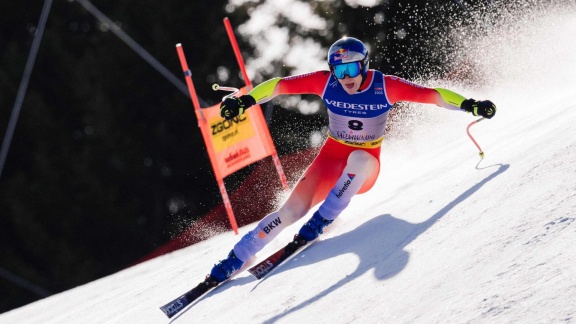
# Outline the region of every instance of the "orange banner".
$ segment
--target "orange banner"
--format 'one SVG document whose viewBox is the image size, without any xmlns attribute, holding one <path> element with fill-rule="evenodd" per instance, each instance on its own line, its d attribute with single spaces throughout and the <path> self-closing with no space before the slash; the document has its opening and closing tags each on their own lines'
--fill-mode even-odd
<svg viewBox="0 0 576 324">
<path fill-rule="evenodd" d="M 213 166 L 218 169 L 217 174 L 223 178 L 246 166 L 271 155 L 275 152 L 274 146 L 269 145 L 272 143 L 266 124 L 262 125 L 263 119 L 261 109 L 258 105 L 254 106 L 247 110 L 245 114 L 236 117 L 231 120 L 224 120 L 220 115 L 219 108 L 219 104 L 210 107 L 201 109 L 205 122 L 200 122 L 200 127 L 205 140 L 211 144 L 212 150 L 208 150 Z M 246 93 L 246 88 L 242 88 L 239 95 Z"/>
<path fill-rule="evenodd" d="M 225 177 L 248 165 L 271 155 L 284 189 L 289 190 L 286 179 L 260 106 L 256 105 L 248 109 L 246 113 L 231 120 L 227 121 L 220 117 L 219 108 L 220 104 L 207 108 L 201 109 L 192 79 L 192 74 L 188 67 L 181 43 L 177 44 L 176 48 L 197 118 L 206 147 L 231 225 L 234 232 L 238 235 L 238 228 L 224 182 Z M 251 87 L 244 68 L 243 63 L 240 56 L 241 68 L 249 86 L 240 89 L 238 96 L 246 94 Z M 239 50 L 234 38 L 232 37 L 235 53 L 239 56 Z M 228 21 L 227 30 L 232 31 Z"/>
</svg>

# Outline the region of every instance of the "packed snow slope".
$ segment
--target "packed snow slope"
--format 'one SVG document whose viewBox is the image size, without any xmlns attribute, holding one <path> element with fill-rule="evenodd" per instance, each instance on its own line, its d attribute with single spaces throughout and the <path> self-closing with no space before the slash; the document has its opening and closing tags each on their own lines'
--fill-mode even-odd
<svg viewBox="0 0 576 324">
<path fill-rule="evenodd" d="M 576 14 L 572 11 L 559 11 L 525 18 L 519 27 L 480 42 L 482 57 L 476 59 L 477 68 L 490 78 L 490 86 L 481 89 L 437 82 L 436 86 L 446 86 L 475 99 L 491 99 L 499 106 L 495 119 L 476 124 L 470 129 L 486 153 L 482 161 L 465 131 L 467 124 L 476 119 L 470 115 L 423 105 L 413 107 L 419 114 L 406 121 L 405 129 L 395 129 L 401 135 L 383 143 L 381 176 L 372 191 L 356 198 L 320 241 L 263 281 L 257 281 L 245 272 L 172 320 L 176 323 L 535 323 L 576 322 L 576 75 Z M 0 323 L 169 323 L 159 307 L 188 290 L 203 278 L 217 260 L 224 257 L 239 238 L 229 232 L 90 283 L 0 315 Z M 287 242 L 300 226 L 300 222 L 284 232 L 258 256 L 264 256 Z M 241 234 L 246 233 L 252 225 L 240 229 Z"/>
</svg>

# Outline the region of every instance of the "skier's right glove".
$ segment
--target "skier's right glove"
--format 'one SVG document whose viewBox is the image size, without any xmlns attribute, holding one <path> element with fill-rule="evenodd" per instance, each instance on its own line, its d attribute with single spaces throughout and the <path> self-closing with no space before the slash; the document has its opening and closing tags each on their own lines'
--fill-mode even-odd
<svg viewBox="0 0 576 324">
<path fill-rule="evenodd" d="M 481 101 L 477 101 L 473 99 L 468 99 L 463 101 L 460 108 L 466 111 L 471 113 L 475 116 L 481 116 L 485 118 L 490 119 L 495 115 L 496 111 L 496 105 L 489 100 Z"/>
<path fill-rule="evenodd" d="M 235 117 L 244 113 L 246 109 L 256 104 L 256 100 L 250 95 L 245 95 L 238 97 L 229 97 L 225 99 L 222 103 L 220 107 L 220 114 L 224 119 L 229 120 Z"/>
</svg>

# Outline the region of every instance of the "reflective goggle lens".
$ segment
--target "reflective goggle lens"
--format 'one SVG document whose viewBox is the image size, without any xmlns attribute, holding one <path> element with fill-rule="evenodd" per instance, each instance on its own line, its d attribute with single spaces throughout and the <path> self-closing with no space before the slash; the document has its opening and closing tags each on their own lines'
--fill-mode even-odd
<svg viewBox="0 0 576 324">
<path fill-rule="evenodd" d="M 337 79 L 344 79 L 346 74 L 347 75 L 351 78 L 353 78 L 357 76 L 361 73 L 361 66 L 360 62 L 353 62 L 349 63 L 336 65 L 332 67 L 332 70 Z"/>
</svg>

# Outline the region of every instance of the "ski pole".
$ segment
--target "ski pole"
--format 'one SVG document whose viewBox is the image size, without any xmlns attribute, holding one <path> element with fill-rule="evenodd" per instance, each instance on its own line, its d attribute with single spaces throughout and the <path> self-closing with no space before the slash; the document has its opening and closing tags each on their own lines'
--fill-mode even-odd
<svg viewBox="0 0 576 324">
<path fill-rule="evenodd" d="M 222 98 L 222 102 L 223 101 L 227 98 L 235 96 L 239 91 L 239 88 L 221 86 L 217 84 L 213 84 L 212 89 L 215 91 L 221 90 L 225 91 L 229 91 L 233 93 L 227 95 Z"/>
<path fill-rule="evenodd" d="M 474 121 L 467 126 L 466 130 L 469 137 L 478 149 L 479 151 L 479 155 L 481 159 L 484 157 L 484 153 L 479 145 L 471 134 L 469 129 L 470 129 L 471 126 L 485 119 L 486 118 L 482 117 Z"/>
</svg>

